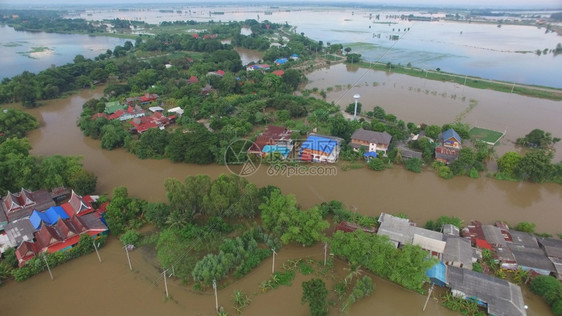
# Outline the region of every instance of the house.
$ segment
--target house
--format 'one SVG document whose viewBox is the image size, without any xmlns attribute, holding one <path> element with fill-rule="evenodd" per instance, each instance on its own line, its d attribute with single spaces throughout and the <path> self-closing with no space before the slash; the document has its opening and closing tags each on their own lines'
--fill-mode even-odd
<svg viewBox="0 0 562 316">
<path fill-rule="evenodd" d="M 159 112 L 161 113 L 165 110 L 162 107 L 158 106 L 151 106 L 153 107 L 149 107 L 149 111 L 153 112 L 154 113 Z"/>
<path fill-rule="evenodd" d="M 290 57 L 290 59 L 297 61 L 299 58 L 300 57 L 296 54 L 292 54 Z"/>
<path fill-rule="evenodd" d="M 126 113 L 124 110 L 123 113 L 117 118 L 121 121 L 132 119 L 136 117 L 140 117 L 145 116 L 145 111 L 138 105 L 133 106 L 129 105 L 127 108 Z M 116 113 L 112 114 L 113 115 Z"/>
<path fill-rule="evenodd" d="M 91 119 L 94 120 L 98 118 L 103 118 L 108 119 L 108 115 L 105 113 L 97 113 L 92 115 Z"/>
<path fill-rule="evenodd" d="M 276 70 L 271 73 L 277 76 L 280 77 L 282 77 L 284 73 L 284 71 L 283 70 Z"/>
<path fill-rule="evenodd" d="M 447 268 L 443 262 L 439 261 L 433 266 L 429 268 L 426 272 L 426 274 L 429 278 L 431 283 L 442 287 L 446 286 L 446 274 Z"/>
<path fill-rule="evenodd" d="M 513 246 L 509 248 L 511 249 L 516 262 L 518 267 L 525 271 L 533 271 L 539 274 L 544 275 L 556 275 L 557 272 L 553 263 L 546 255 L 542 249 L 538 248 L 518 248 L 517 246 Z"/>
<path fill-rule="evenodd" d="M 459 237 L 460 235 L 460 230 L 457 226 L 450 224 L 444 224 L 442 228 L 442 230 L 443 234 L 447 237 Z"/>
<path fill-rule="evenodd" d="M 445 249 L 446 243 L 443 239 L 443 235 L 442 233 L 418 227 L 417 228 L 415 223 L 411 222 L 407 219 L 394 216 L 383 212 L 379 217 L 380 226 L 377 233 L 379 235 L 383 235 L 389 237 L 390 241 L 394 243 L 397 248 L 401 247 L 405 244 L 412 244 L 420 246 L 421 248 L 430 252 L 432 256 L 441 257 Z"/>
<path fill-rule="evenodd" d="M 184 114 L 184 110 L 182 108 L 178 107 L 175 107 L 168 110 L 169 113 L 175 113 L 180 117 Z"/>
<path fill-rule="evenodd" d="M 363 147 L 366 152 L 374 152 L 381 151 L 386 154 L 387 151 L 392 138 L 392 136 L 386 132 L 378 132 L 366 130 L 360 128 L 353 133 L 351 137 L 351 145 L 354 149 L 356 151 Z"/>
<path fill-rule="evenodd" d="M 270 65 L 266 64 L 254 64 L 252 65 L 248 65 L 246 68 L 247 71 L 262 70 L 268 70 L 270 69 Z"/>
<path fill-rule="evenodd" d="M 142 96 L 141 96 L 139 100 L 141 104 L 145 105 L 158 100 L 159 99 L 159 95 L 157 94 L 152 94 L 146 93 Z"/>
<path fill-rule="evenodd" d="M 445 131 L 439 135 L 439 145 L 435 149 L 435 156 L 436 160 L 442 162 L 446 164 L 450 163 L 458 158 L 460 149 L 463 148 L 461 144 L 462 140 L 453 128 Z"/>
<path fill-rule="evenodd" d="M 336 162 L 340 152 L 340 142 L 338 139 L 327 136 L 321 136 L 317 134 L 312 134 L 301 144 L 300 157 L 300 161 L 325 162 L 332 163 Z"/>
<path fill-rule="evenodd" d="M 255 142 L 253 142 L 247 152 L 250 154 L 258 155 L 264 157 L 274 152 L 279 152 L 285 159 L 293 149 L 293 143 L 291 137 L 291 131 L 284 127 L 272 125 L 268 125 L 264 132 L 257 137 Z"/>
<path fill-rule="evenodd" d="M 461 141 L 463 141 L 455 130 L 451 128 L 451 129 L 447 130 L 440 134 L 440 143 L 444 146 L 448 148 L 458 149 L 458 150 L 462 149 Z"/>
<path fill-rule="evenodd" d="M 221 70 L 216 70 L 218 71 L 212 71 L 207 73 L 207 76 L 212 75 L 222 77 L 225 75 L 225 71 Z"/>
<path fill-rule="evenodd" d="M 277 65 L 282 65 L 287 63 L 288 61 L 288 59 L 286 58 L 279 58 L 281 59 L 277 59 L 273 62 Z"/>
<path fill-rule="evenodd" d="M 167 126 L 172 123 L 175 118 L 174 115 L 168 117 L 164 116 L 159 112 L 155 112 L 152 116 L 148 116 L 138 117 L 130 121 L 130 124 L 133 125 L 132 131 L 136 132 L 140 134 L 152 128 L 158 128 L 163 130 Z"/>
<path fill-rule="evenodd" d="M 79 242 L 80 235 L 86 233 L 93 237 L 96 237 L 107 232 L 107 227 L 101 220 L 96 213 L 91 213 L 80 216 L 74 215 L 70 218 L 66 219 L 60 219 L 53 225 L 41 225 L 40 229 L 34 233 L 35 241 L 24 241 L 16 250 L 16 255 L 18 259 L 20 267 L 36 255 L 42 252 L 46 252 L 53 253 L 59 251 L 69 250 Z"/>
<path fill-rule="evenodd" d="M 199 82 L 199 80 L 196 76 L 192 75 L 191 75 L 189 79 L 186 80 L 187 85 L 195 84 Z"/>
<path fill-rule="evenodd" d="M 112 114 L 120 110 L 124 110 L 125 108 L 118 102 L 120 101 L 112 101 L 110 102 L 106 102 L 105 105 L 104 113 L 108 115 Z"/>
<path fill-rule="evenodd" d="M 34 209 L 41 211 L 56 205 L 54 201 L 46 190 L 39 190 L 32 192 L 22 188 L 20 192 L 16 193 L 12 193 L 8 192 L 6 196 L 2 198 L 2 203 L 0 203 L 0 211 L 4 213 L 6 218 L 7 222 L 22 218 L 29 217 Z M 2 222 L 3 217 L 0 220 Z"/>
<path fill-rule="evenodd" d="M 472 254 L 473 250 L 471 246 L 470 241 L 464 238 L 456 237 L 446 237 L 446 243 L 443 254 L 442 260 L 445 265 L 452 266 L 472 270 L 473 258 Z"/>
<path fill-rule="evenodd" d="M 522 292 L 520 287 L 505 280 L 477 272 L 452 266 L 447 267 L 447 283 L 451 290 L 453 295 L 462 297 L 466 299 L 476 299 L 478 304 L 486 308 L 488 314 L 499 316 L 527 316 L 524 302 Z"/>
</svg>

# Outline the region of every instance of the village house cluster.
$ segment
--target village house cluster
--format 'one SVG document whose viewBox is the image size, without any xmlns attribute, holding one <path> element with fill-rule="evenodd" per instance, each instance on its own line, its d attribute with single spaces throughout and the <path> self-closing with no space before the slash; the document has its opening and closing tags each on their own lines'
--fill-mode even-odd
<svg viewBox="0 0 562 316">
<path fill-rule="evenodd" d="M 503 222 L 498 222 L 493 225 L 484 225 L 477 221 L 472 222 L 461 230 L 455 225 L 445 224 L 440 232 L 422 228 L 407 219 L 381 212 L 378 221 L 380 225 L 377 229 L 373 228 L 366 228 L 350 222 L 342 222 L 335 228 L 348 233 L 360 229 L 368 233 L 386 236 L 398 248 L 408 244 L 418 245 L 440 261 L 439 263 L 428 270 L 427 274 L 433 284 L 450 288 L 453 294 L 468 299 L 477 299 L 478 304 L 486 308 L 490 315 L 526 315 L 525 305 L 520 287 L 505 280 L 482 273 L 473 271 L 473 264 L 482 258 L 482 249 L 491 250 L 494 257 L 503 269 L 528 271 L 532 275 L 550 275 L 562 280 L 562 241 L 557 239 L 537 237 L 533 234 L 512 230 Z"/>
<path fill-rule="evenodd" d="M 0 200 L 0 251 L 4 252 L 7 248 L 16 248 L 15 254 L 21 266 L 38 254 L 70 250 L 77 244 L 82 234 L 88 234 L 94 238 L 107 233 L 108 229 L 103 220 L 102 216 L 105 211 L 106 203 L 95 209 L 92 204 L 99 197 L 87 195 L 82 197 L 73 191 L 69 192 L 62 187 L 49 192 L 45 190 L 30 191 L 22 188 L 20 192 L 14 193 L 10 192 Z M 67 202 L 58 205 L 62 200 Z"/>
<path fill-rule="evenodd" d="M 92 115 L 92 120 L 102 117 L 111 120 L 128 121 L 132 125 L 131 132 L 140 134 L 152 128 L 164 129 L 169 125 L 175 123 L 176 116 L 180 116 L 185 112 L 179 106 L 168 110 L 167 113 L 176 113 L 168 116 L 163 115 L 164 109 L 159 106 L 152 106 L 147 109 L 153 114 L 147 116 L 145 110 L 140 106 L 145 106 L 157 101 L 160 97 L 156 94 L 149 94 L 147 93 L 142 96 L 126 98 L 124 103 L 117 101 L 106 102 L 104 112 Z"/>
</svg>

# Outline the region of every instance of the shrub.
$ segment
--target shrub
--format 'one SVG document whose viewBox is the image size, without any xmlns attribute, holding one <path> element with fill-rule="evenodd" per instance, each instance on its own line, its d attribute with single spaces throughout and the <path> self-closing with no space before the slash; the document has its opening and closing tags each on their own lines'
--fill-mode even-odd
<svg viewBox="0 0 562 316">
<path fill-rule="evenodd" d="M 420 173 L 421 171 L 421 166 L 423 165 L 423 161 L 421 159 L 417 158 L 411 158 L 413 159 L 406 160 L 405 163 L 406 169 L 411 171 L 413 172 Z"/>
<path fill-rule="evenodd" d="M 451 179 L 453 176 L 453 174 L 450 168 L 446 166 L 440 166 L 438 170 L 438 175 L 441 177 L 445 179 Z"/>
</svg>

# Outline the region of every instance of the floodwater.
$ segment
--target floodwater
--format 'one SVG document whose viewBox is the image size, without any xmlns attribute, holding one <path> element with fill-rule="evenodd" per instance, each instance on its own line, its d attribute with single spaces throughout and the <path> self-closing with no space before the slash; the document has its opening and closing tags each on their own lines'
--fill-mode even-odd
<svg viewBox="0 0 562 316">
<path fill-rule="evenodd" d="M 535 222 L 539 232 L 560 233 L 562 190 L 558 184 L 516 183 L 485 178 L 473 179 L 462 177 L 445 180 L 430 172 L 415 174 L 398 167 L 381 172 L 362 169 L 347 171 L 337 170 L 337 175 L 323 176 L 269 176 L 263 164 L 248 180 L 260 186 L 271 184 L 280 187 L 284 193 L 294 193 L 303 208 L 334 199 L 342 201 L 345 205 L 361 214 L 376 216 L 383 212 L 402 212 L 421 225 L 427 220 L 443 215 L 457 216 L 467 221 L 474 219 L 489 223 L 501 219 L 513 224 L 523 221 Z M 172 279 L 168 284 L 171 300 L 165 301 L 162 278 L 153 255 L 139 250 L 132 252 L 133 273 L 129 271 L 125 255 L 119 242 L 112 238 L 100 252 L 104 261 L 100 265 L 94 253 L 53 269 L 55 280 L 51 282 L 46 272 L 22 283 L 11 282 L 0 289 L 0 305 L 6 313 L 27 315 L 43 311 L 46 305 L 53 314 L 63 314 L 73 308 L 87 314 L 126 314 L 147 315 L 161 314 L 214 315 L 214 298 L 211 291 L 200 294 Z M 103 87 L 86 90 L 65 99 L 47 101 L 43 107 L 27 110 L 40 120 L 42 126 L 28 135 L 36 155 L 84 155 L 84 166 L 98 175 L 98 192 L 109 193 L 116 186 L 125 185 L 131 195 L 154 201 L 165 201 L 164 180 L 168 177 L 184 177 L 203 173 L 215 177 L 228 171 L 227 167 L 215 165 L 203 166 L 173 163 L 167 160 L 141 160 L 123 150 L 106 151 L 100 149 L 99 142 L 83 136 L 75 124 L 83 103 L 90 98 L 102 96 Z M 454 86 L 405 76 L 398 84 L 399 75 L 383 73 L 347 94 L 342 91 L 331 93 L 328 98 L 341 104 L 350 94 L 361 93 L 361 102 L 367 107 L 378 105 L 406 120 L 440 123 L 449 121 L 467 106 L 468 102 L 412 91 L 408 87 L 424 87 L 431 91 L 450 91 Z M 269 278 L 272 261 L 271 257 L 248 276 L 218 291 L 219 302 L 230 314 L 234 314 L 232 303 L 233 290 L 239 289 L 251 295 L 253 301 L 244 314 L 291 315 L 308 315 L 308 306 L 300 304 L 301 292 L 300 283 L 310 277 L 297 276 L 292 287 L 282 287 L 264 294 L 259 293 L 259 283 Z M 420 312 L 426 297 L 403 289 L 389 282 L 375 278 L 376 289 L 372 296 L 354 304 L 352 314 L 411 315 L 455 315 L 431 299 L 426 312 Z M 510 95 L 507 107 L 487 100 L 486 96 L 501 99 L 495 92 L 458 87 L 458 96 L 463 93 L 480 101 L 467 117 L 481 107 L 483 112 L 479 115 L 495 122 L 488 107 L 499 106 L 524 111 L 530 101 L 542 110 L 530 117 L 540 121 L 560 116 L 559 103 Z M 287 246 L 280 251 L 276 261 L 279 267 L 284 260 L 308 256 L 321 260 L 323 254 L 321 246 L 306 248 Z M 525 292 L 525 300 L 529 307 L 528 316 L 549 314 L 548 306 L 534 295 Z M 332 76 L 321 70 L 310 75 L 313 85 L 335 86 L 339 82 L 355 82 L 342 77 L 331 82 L 320 80 Z M 336 282 L 346 273 L 345 264 L 336 263 Z M 361 70 L 339 71 L 340 76 L 361 76 Z M 419 110 L 407 111 L 407 104 L 418 104 Z M 507 119 L 516 119 L 515 111 L 506 111 Z M 60 299 L 64 294 L 66 304 L 49 304 Z M 521 119 L 512 124 L 525 124 Z M 381 83 L 373 88 L 372 81 Z M 356 84 L 363 83 L 364 75 Z"/>
<path fill-rule="evenodd" d="M 62 34 L 39 32 L 34 32 L 16 31 L 12 28 L 4 25 L 0 25 L 0 32 L 2 36 L 0 40 L 0 70 L 1 68 L 0 79 L 12 77 L 26 71 L 37 73 L 54 65 L 57 66 L 72 62 L 75 56 L 80 54 L 87 58 L 93 58 L 109 49 L 113 50 L 115 46 L 124 44 L 126 40 L 112 37 L 82 35 L 74 34 Z"/>
<path fill-rule="evenodd" d="M 256 50 L 246 49 L 247 48 L 236 47 L 235 50 L 239 53 L 242 63 L 242 65 L 246 65 L 252 62 L 256 63 L 260 61 L 263 57 L 264 53 Z"/>
<path fill-rule="evenodd" d="M 328 94 L 327 101 L 332 101 L 344 108 L 349 104 L 354 102 L 353 95 L 359 93 L 363 114 L 379 105 L 387 112 L 395 115 L 406 122 L 433 124 L 441 125 L 453 122 L 460 117 L 462 122 L 475 126 L 505 132 L 505 136 L 496 147 L 496 152 L 500 155 L 508 151 L 519 150 L 514 147 L 515 140 L 527 134 L 533 129 L 537 128 L 550 132 L 556 137 L 562 137 L 562 102 L 528 97 L 489 90 L 471 88 L 460 84 L 427 80 L 400 74 L 371 70 L 338 63 L 307 75 L 309 83 L 305 88 L 311 90 L 315 88 L 322 89 L 333 88 L 334 92 Z M 562 141 L 555 144 L 556 153 L 553 161 L 557 162 L 562 160 Z"/>
<path fill-rule="evenodd" d="M 562 69 L 562 56 L 551 53 L 537 55 L 535 50 L 554 49 L 558 43 L 562 43 L 562 37 L 553 32 L 546 32 L 544 27 L 513 25 L 484 24 L 446 21 L 428 22 L 401 20 L 390 16 L 410 15 L 423 16 L 438 18 L 446 16 L 443 12 L 430 13 L 419 11 L 366 8 L 296 7 L 283 6 L 273 9 L 268 6 L 255 6 L 223 5 L 219 7 L 212 6 L 174 5 L 175 12 L 163 13 L 158 9 L 170 9 L 169 5 L 159 5 L 159 7 L 131 9 L 126 11 L 114 9 L 101 9 L 89 10 L 79 13 L 79 17 L 89 20 L 111 19 L 116 17 L 156 24 L 163 21 L 189 20 L 202 21 L 243 21 L 247 19 L 268 20 L 275 23 L 288 24 L 296 27 L 295 32 L 324 43 L 339 44 L 351 47 L 353 52 L 360 53 L 365 60 L 406 64 L 410 63 L 418 68 L 431 69 L 439 68 L 443 71 L 511 82 L 540 85 L 562 88 L 562 78 L 557 69 Z M 390 36 L 398 36 L 399 40 L 390 40 Z M 219 15 L 211 13 L 216 11 L 224 12 Z M 380 20 L 376 19 L 376 14 L 380 14 Z"/>
</svg>

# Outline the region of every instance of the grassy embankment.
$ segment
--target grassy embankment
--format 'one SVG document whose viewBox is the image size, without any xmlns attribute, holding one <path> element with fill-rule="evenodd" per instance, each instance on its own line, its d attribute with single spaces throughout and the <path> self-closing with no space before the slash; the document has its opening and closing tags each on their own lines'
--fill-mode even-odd
<svg viewBox="0 0 562 316">
<path fill-rule="evenodd" d="M 483 79 L 478 77 L 466 76 L 450 73 L 428 70 L 412 67 L 407 67 L 399 65 L 393 65 L 389 69 L 388 64 L 382 63 L 376 63 L 360 62 L 359 66 L 376 70 L 398 73 L 426 79 L 435 80 L 446 82 L 452 82 L 474 88 L 495 90 L 500 92 L 513 93 L 531 97 L 562 101 L 562 89 L 558 89 L 546 87 L 517 84 L 506 82 Z"/>
</svg>

